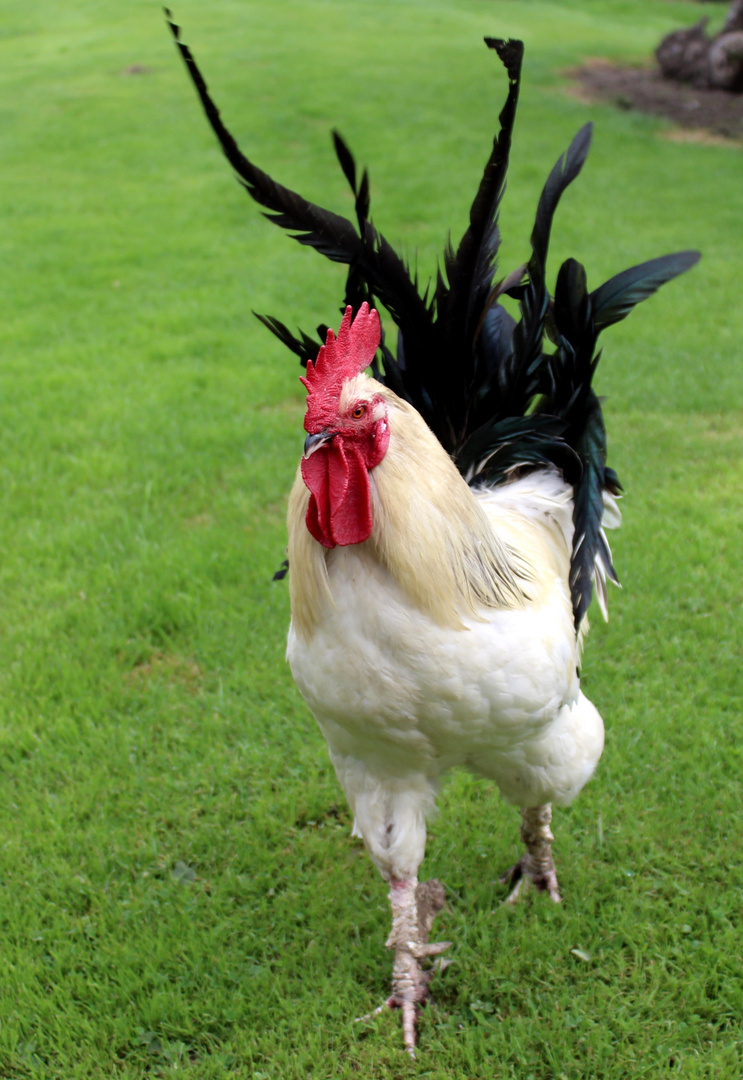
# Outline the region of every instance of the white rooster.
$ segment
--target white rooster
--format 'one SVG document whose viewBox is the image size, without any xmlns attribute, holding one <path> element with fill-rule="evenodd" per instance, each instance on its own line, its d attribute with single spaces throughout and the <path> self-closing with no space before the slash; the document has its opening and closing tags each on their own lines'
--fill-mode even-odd
<svg viewBox="0 0 743 1080">
<path fill-rule="evenodd" d="M 440 883 L 416 881 L 426 843 L 426 821 L 445 773 L 458 765 L 494 780 L 507 801 L 521 808 L 525 855 L 507 874 L 515 901 L 525 881 L 561 900 L 551 850 L 551 805 L 568 805 L 590 778 L 602 753 L 604 730 L 598 711 L 579 689 L 580 646 L 593 586 L 605 613 L 605 578 L 617 581 L 603 527 L 617 524 L 618 479 L 605 464 L 606 446 L 600 402 L 591 388 L 598 333 L 699 258 L 693 251 L 662 257 L 623 272 L 590 293 L 582 265 L 569 258 L 559 271 L 553 299 L 544 280 L 550 225 L 560 196 L 582 167 L 590 144 L 590 125 L 583 128 L 552 171 L 539 201 L 528 264 L 494 285 L 498 211 L 505 179 L 523 50 L 521 42 L 486 39 L 508 69 L 509 92 L 464 237 L 455 252 L 448 246 L 433 296 L 421 296 L 407 268 L 369 219 L 368 176 L 358 183 L 353 158 L 338 134 L 334 136 L 338 157 L 355 195 L 358 228 L 276 183 L 243 155 L 225 128 L 189 51 L 170 24 L 212 126 L 243 185 L 296 239 L 349 266 L 345 313 L 337 336 L 322 326 L 325 343 L 303 379 L 308 392 L 304 452 L 288 505 L 291 618 L 287 655 L 295 680 L 327 739 L 331 757 L 369 854 L 390 886 L 394 986 L 387 1004 L 402 1009 L 405 1047 L 414 1054 L 418 1007 L 426 998 L 432 969 L 425 964 L 449 944 L 428 942 L 432 921 L 444 902 Z M 306 333 L 296 339 L 278 319 L 261 318 L 305 362 L 318 346 Z M 396 356 L 384 343 L 374 302 L 384 305 L 399 329 Z M 504 292 L 519 301 L 521 319 L 516 323 L 497 300 Z M 545 333 L 555 350 L 544 352 Z"/>
</svg>

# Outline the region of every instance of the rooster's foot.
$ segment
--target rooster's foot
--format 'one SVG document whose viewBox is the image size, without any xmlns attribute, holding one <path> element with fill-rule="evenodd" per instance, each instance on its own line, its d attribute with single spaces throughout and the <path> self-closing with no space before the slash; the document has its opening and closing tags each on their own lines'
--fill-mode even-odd
<svg viewBox="0 0 743 1080">
<path fill-rule="evenodd" d="M 521 837 L 527 849 L 521 859 L 500 878 L 500 882 L 514 886 L 505 903 L 515 904 L 532 884 L 541 891 L 546 891 L 555 903 L 561 902 L 561 896 L 551 849 L 551 844 L 554 838 L 550 829 L 551 815 L 551 804 L 546 804 L 540 807 L 522 810 Z"/>
<path fill-rule="evenodd" d="M 450 946 L 450 942 L 433 943 L 428 941 L 433 921 L 445 904 L 444 887 L 436 879 L 418 884 L 414 879 L 409 881 L 392 881 L 390 890 L 393 924 L 386 946 L 395 950 L 392 993 L 384 1004 L 360 1020 L 367 1020 L 388 1008 L 399 1008 L 402 1014 L 404 1046 L 407 1052 L 414 1058 L 416 1042 L 416 1024 L 421 1007 L 429 997 L 429 983 L 437 969 L 444 966 L 445 961 L 437 960 L 433 967 L 423 969 L 421 961 L 439 956 Z"/>
</svg>

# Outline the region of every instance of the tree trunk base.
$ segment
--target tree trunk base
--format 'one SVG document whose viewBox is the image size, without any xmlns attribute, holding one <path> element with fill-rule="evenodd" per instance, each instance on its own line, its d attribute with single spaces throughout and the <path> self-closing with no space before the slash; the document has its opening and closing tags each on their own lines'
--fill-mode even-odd
<svg viewBox="0 0 743 1080">
<path fill-rule="evenodd" d="M 655 54 L 664 77 L 673 81 L 684 82 L 703 88 L 720 89 L 735 93 L 743 93 L 743 0 L 733 0 L 722 30 L 712 38 L 706 34 L 707 17 L 689 28 L 674 31 L 661 40 Z"/>
</svg>

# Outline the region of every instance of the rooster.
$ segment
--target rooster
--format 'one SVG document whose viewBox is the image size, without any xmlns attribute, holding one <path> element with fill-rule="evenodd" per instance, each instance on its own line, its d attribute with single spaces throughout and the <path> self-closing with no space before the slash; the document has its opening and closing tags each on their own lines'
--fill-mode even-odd
<svg viewBox="0 0 743 1080">
<path fill-rule="evenodd" d="M 349 267 L 339 332 L 320 326 L 321 348 L 306 332 L 297 337 L 278 319 L 258 316 L 306 365 L 306 438 L 287 513 L 291 612 L 287 656 L 295 681 L 326 737 L 333 765 L 354 815 L 354 828 L 389 887 L 393 926 L 387 944 L 394 952 L 391 1005 L 402 1010 L 404 1046 L 414 1056 L 418 1013 L 439 955 L 450 943 L 428 941 L 434 917 L 444 904 L 443 886 L 417 879 L 426 844 L 426 823 L 445 773 L 458 765 L 495 781 L 506 800 L 521 809 L 524 855 L 506 874 L 512 903 L 529 884 L 561 901 L 552 850 L 551 807 L 572 801 L 592 775 L 603 749 L 604 731 L 601 715 L 580 689 L 580 654 L 593 592 L 606 615 L 606 580 L 617 581 L 604 529 L 618 524 L 619 478 L 606 464 L 606 440 L 600 402 L 592 388 L 598 335 L 662 285 L 697 262 L 697 252 L 683 252 L 642 263 L 589 292 L 583 265 L 570 258 L 560 267 L 553 297 L 546 286 L 545 268 L 551 224 L 560 196 L 580 171 L 589 150 L 591 127 L 583 127 L 551 172 L 539 201 L 528 263 L 496 283 L 499 213 L 517 104 L 523 47 L 520 42 L 485 38 L 505 67 L 510 83 L 496 138 L 471 209 L 469 226 L 456 250 L 448 245 L 435 287 L 421 296 L 415 278 L 369 217 L 369 186 L 340 135 L 333 134 L 338 158 L 353 191 L 358 227 L 281 186 L 244 156 L 225 126 L 178 27 L 169 24 L 216 136 L 247 192 L 300 242 Z M 376 305 L 384 307 L 397 328 L 396 352 L 386 344 Z M 505 294 L 519 303 L 518 322 L 499 301 Z"/>
</svg>

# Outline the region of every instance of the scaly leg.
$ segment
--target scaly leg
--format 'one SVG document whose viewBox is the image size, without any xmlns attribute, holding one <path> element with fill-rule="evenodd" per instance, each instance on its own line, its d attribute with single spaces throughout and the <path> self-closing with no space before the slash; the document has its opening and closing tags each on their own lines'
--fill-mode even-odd
<svg viewBox="0 0 743 1080">
<path fill-rule="evenodd" d="M 422 969 L 420 960 L 437 956 L 450 946 L 450 942 L 429 943 L 428 939 L 434 918 L 444 906 L 445 896 L 443 885 L 436 880 L 419 883 L 413 878 L 406 881 L 392 880 L 389 894 L 392 910 L 393 926 L 385 946 L 395 949 L 392 993 L 383 1006 L 374 1011 L 379 1012 L 385 1007 L 402 1009 L 404 1048 L 414 1059 L 416 1040 L 416 1023 L 420 1006 L 428 998 L 430 981 L 436 968 Z"/>
<path fill-rule="evenodd" d="M 539 890 L 548 892 L 551 899 L 555 902 L 562 902 L 550 844 L 554 839 L 550 826 L 552 812 L 550 803 L 539 807 L 522 809 L 521 837 L 527 849 L 521 859 L 501 877 L 500 882 L 512 884 L 513 888 L 506 902 L 513 904 L 517 902 L 522 893 L 531 883 Z"/>
</svg>

